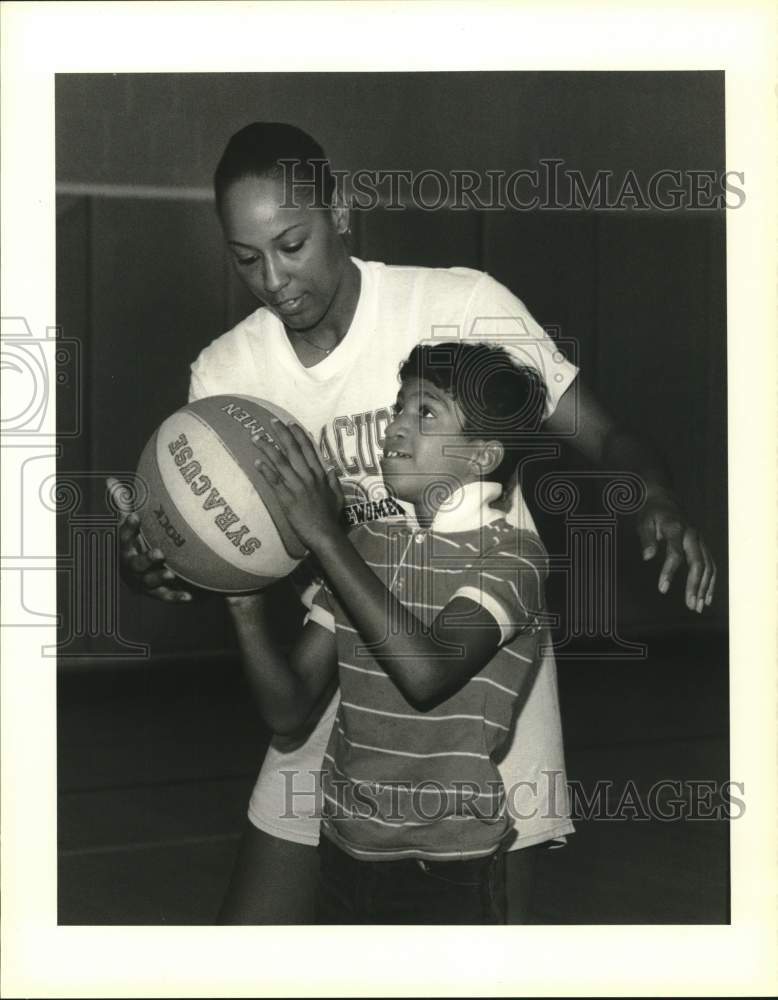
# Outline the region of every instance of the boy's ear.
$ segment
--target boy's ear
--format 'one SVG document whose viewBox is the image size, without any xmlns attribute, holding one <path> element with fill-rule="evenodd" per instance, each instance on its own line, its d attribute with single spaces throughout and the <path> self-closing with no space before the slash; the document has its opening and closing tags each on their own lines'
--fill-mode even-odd
<svg viewBox="0 0 778 1000">
<path fill-rule="evenodd" d="M 336 189 L 333 195 L 332 206 L 330 210 L 332 219 L 335 226 L 336 230 L 340 235 L 344 235 L 350 232 L 350 210 L 341 193 Z"/>
<path fill-rule="evenodd" d="M 479 442 L 471 461 L 474 470 L 480 478 L 484 478 L 499 467 L 504 458 L 505 452 L 504 447 L 499 441 L 493 440 L 483 442 Z"/>
</svg>

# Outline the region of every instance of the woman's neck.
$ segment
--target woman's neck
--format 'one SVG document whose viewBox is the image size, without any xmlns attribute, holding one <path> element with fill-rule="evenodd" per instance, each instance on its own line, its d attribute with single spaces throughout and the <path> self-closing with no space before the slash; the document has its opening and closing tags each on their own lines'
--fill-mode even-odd
<svg viewBox="0 0 778 1000">
<path fill-rule="evenodd" d="M 352 323 L 357 307 L 361 290 L 361 272 L 349 257 L 329 307 L 317 324 L 305 330 L 296 330 L 285 327 L 287 336 L 302 362 L 310 360 L 315 364 L 334 349 L 346 335 Z"/>
</svg>

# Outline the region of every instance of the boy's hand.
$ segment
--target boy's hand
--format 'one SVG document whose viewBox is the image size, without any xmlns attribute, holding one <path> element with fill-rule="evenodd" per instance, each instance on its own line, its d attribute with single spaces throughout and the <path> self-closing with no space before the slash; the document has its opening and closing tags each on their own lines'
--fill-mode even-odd
<svg viewBox="0 0 778 1000">
<path fill-rule="evenodd" d="M 304 544 L 315 553 L 322 541 L 342 531 L 339 516 L 344 500 L 335 469 L 325 470 L 317 452 L 306 433 L 296 423 L 288 428 L 280 421 L 273 421 L 273 431 L 281 450 L 259 439 L 254 442 L 263 455 L 254 464 L 275 493 L 293 529 Z"/>
<path fill-rule="evenodd" d="M 665 559 L 660 572 L 659 591 L 666 593 L 679 567 L 684 563 L 688 564 L 685 595 L 685 602 L 689 609 L 701 613 L 704 607 L 711 605 L 714 595 L 716 576 L 715 563 L 702 537 L 694 527 L 689 524 L 672 496 L 664 491 L 649 491 L 645 504 L 639 512 L 637 528 L 641 543 L 644 561 L 651 559 L 656 555 L 659 543 L 664 541 L 666 545 Z"/>
</svg>

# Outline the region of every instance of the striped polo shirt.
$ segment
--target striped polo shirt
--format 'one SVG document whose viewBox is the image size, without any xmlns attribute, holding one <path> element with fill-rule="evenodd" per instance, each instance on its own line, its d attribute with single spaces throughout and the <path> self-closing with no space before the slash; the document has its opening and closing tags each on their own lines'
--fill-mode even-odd
<svg viewBox="0 0 778 1000">
<path fill-rule="evenodd" d="M 358 526 L 349 538 L 382 583 L 427 626 L 456 595 L 466 597 L 486 608 L 499 626 L 502 641 L 492 660 L 454 694 L 427 712 L 413 708 L 367 648 L 332 592 L 324 584 L 314 599 L 309 617 L 336 632 L 341 700 L 322 768 L 322 828 L 325 835 L 353 857 L 371 860 L 410 858 L 449 860 L 487 855 L 495 851 L 511 825 L 506 807 L 504 786 L 493 758 L 509 735 L 517 702 L 525 699 L 539 667 L 539 637 L 548 557 L 537 535 L 509 526 L 502 513 L 488 506 L 500 494 L 499 484 L 476 482 L 459 489 L 437 514 L 430 528 L 421 528 L 412 514 Z M 456 648 L 440 655 L 456 657 Z"/>
</svg>

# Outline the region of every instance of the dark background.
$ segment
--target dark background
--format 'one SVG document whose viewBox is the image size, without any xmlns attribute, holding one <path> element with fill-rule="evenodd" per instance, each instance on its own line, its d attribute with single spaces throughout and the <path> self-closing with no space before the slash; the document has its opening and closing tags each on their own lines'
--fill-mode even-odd
<svg viewBox="0 0 778 1000">
<path fill-rule="evenodd" d="M 65 373 L 80 390 L 80 433 L 61 440 L 60 470 L 78 485 L 80 505 L 60 521 L 62 641 L 59 730 L 61 922 L 208 922 L 220 893 L 266 735 L 249 705 L 221 601 L 174 610 L 120 591 L 117 610 L 97 612 L 87 589 L 72 524 L 108 513 L 100 473 L 130 473 L 155 425 L 185 401 L 190 363 L 205 345 L 254 308 L 227 263 L 210 197 L 211 173 L 230 134 L 252 119 L 289 120 L 313 133 L 338 169 L 535 170 L 541 158 L 560 158 L 590 181 L 598 169 L 612 170 L 617 184 L 630 169 L 644 185 L 658 169 L 724 171 L 724 79 L 721 73 L 502 73 L 59 75 L 56 82 L 57 242 L 58 325 L 80 345 L 80 370 Z M 643 566 L 631 525 L 622 522 L 618 536 L 617 630 L 623 639 L 647 645 L 648 658 L 604 661 L 583 638 L 560 661 L 560 683 L 570 778 L 585 781 L 724 778 L 728 769 L 727 620 L 725 221 L 722 211 L 376 211 L 355 213 L 353 253 L 370 260 L 486 269 L 520 296 L 537 320 L 574 348 L 584 377 L 615 417 L 664 454 L 679 493 L 712 547 L 720 568 L 716 602 L 701 618 L 684 609 L 681 579 L 666 598 L 656 593 L 659 563 Z M 728 850 L 726 823 L 581 822 L 568 848 L 544 862 L 535 916 L 544 921 L 715 922 L 727 919 Z M 583 468 L 566 447 L 557 461 L 537 463 L 523 486 L 550 552 L 565 553 L 566 520 L 539 510 L 534 485 L 545 472 Z M 93 539 L 93 560 L 112 578 L 113 548 Z M 551 602 L 566 628 L 564 579 L 551 584 Z M 75 405 L 73 395 L 58 393 L 60 407 Z"/>
</svg>

